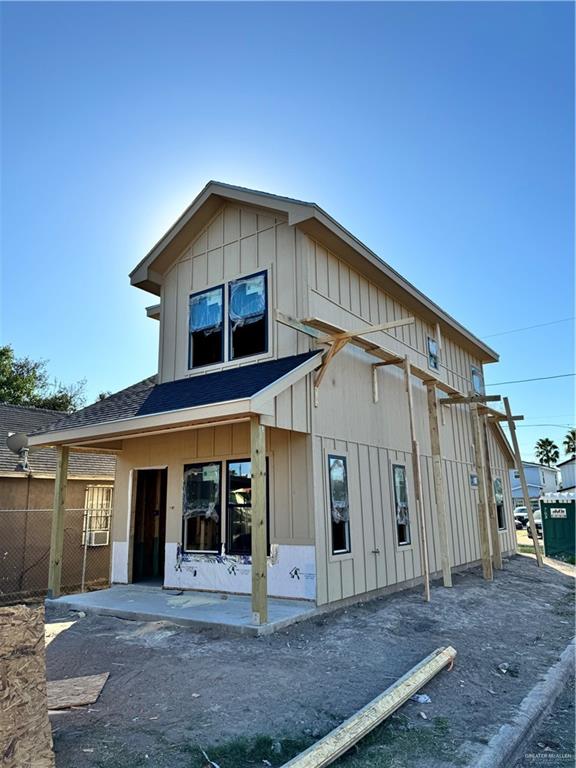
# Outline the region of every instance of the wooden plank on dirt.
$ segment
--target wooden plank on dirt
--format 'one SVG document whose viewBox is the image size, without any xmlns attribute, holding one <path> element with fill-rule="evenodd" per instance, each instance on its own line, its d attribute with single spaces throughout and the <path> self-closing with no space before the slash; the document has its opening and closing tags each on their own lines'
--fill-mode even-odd
<svg viewBox="0 0 576 768">
<path fill-rule="evenodd" d="M 109 676 L 108 672 L 99 674 L 66 679 L 55 681 L 49 681 L 47 685 L 48 710 L 56 710 L 91 704 L 96 702 Z"/>
<path fill-rule="evenodd" d="M 445 667 L 452 664 L 456 656 L 456 650 L 450 646 L 446 648 L 439 648 L 420 662 L 385 691 L 322 739 L 284 765 L 283 768 L 323 768 L 331 764 L 395 711 Z"/>
</svg>

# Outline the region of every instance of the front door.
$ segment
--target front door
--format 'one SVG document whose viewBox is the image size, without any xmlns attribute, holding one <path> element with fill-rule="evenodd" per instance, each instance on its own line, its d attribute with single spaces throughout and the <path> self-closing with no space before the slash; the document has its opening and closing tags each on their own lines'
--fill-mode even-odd
<svg viewBox="0 0 576 768">
<path fill-rule="evenodd" d="M 134 517 L 133 562 L 132 581 L 163 581 L 165 542 L 167 469 L 149 469 L 147 470 L 137 470 L 136 493 Z"/>
</svg>

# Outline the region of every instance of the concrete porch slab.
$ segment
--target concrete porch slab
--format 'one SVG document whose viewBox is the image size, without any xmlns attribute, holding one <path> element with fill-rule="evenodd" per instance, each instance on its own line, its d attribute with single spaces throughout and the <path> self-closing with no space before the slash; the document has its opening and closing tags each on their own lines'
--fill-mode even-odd
<svg viewBox="0 0 576 768">
<path fill-rule="evenodd" d="M 46 600 L 46 605 L 93 614 L 106 615 L 137 621 L 166 621 L 178 625 L 199 628 L 213 628 L 230 632 L 258 636 L 272 633 L 289 625 L 308 618 L 317 613 L 314 603 L 309 601 L 269 598 L 268 603 L 269 622 L 265 625 L 259 626 L 252 623 L 251 597 L 247 596 L 167 589 L 157 586 L 132 584 L 128 585 L 114 585 L 107 589 L 84 593 L 68 595 Z"/>
</svg>

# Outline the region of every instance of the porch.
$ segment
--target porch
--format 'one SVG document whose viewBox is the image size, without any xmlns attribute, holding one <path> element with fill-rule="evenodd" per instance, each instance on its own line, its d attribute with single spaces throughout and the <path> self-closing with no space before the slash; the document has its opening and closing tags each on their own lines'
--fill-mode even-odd
<svg viewBox="0 0 576 768">
<path fill-rule="evenodd" d="M 227 632 L 256 636 L 268 634 L 313 616 L 317 611 L 314 601 L 267 598 L 268 619 L 266 624 L 254 624 L 251 596 L 188 590 L 164 589 L 160 586 L 143 584 L 123 585 L 114 585 L 110 588 L 91 592 L 68 595 L 46 600 L 47 606 L 83 612 L 87 614 L 104 615 L 135 621 L 165 621 L 173 624 L 199 629 L 215 629 Z"/>
</svg>

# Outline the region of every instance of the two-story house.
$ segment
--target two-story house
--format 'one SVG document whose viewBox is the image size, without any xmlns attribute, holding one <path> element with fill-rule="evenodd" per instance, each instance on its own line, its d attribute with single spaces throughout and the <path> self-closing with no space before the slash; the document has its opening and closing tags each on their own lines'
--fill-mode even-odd
<svg viewBox="0 0 576 768">
<path fill-rule="evenodd" d="M 561 478 L 560 489 L 564 492 L 568 491 L 573 492 L 576 490 L 576 456 L 571 456 L 571 457 L 557 464 L 557 467 L 560 472 Z"/>
<path fill-rule="evenodd" d="M 522 461 L 530 498 L 534 500 L 536 507 L 539 497 L 546 493 L 555 493 L 558 489 L 558 470 L 554 467 L 549 467 L 538 463 Z M 518 470 L 512 469 L 510 472 L 510 477 L 512 496 L 515 504 L 524 504 L 522 489 Z"/>
<path fill-rule="evenodd" d="M 254 622 L 266 621 L 266 596 L 309 599 L 320 605 L 376 595 L 440 575 L 449 586 L 452 570 L 473 564 L 493 553 L 515 551 L 509 473 L 513 458 L 497 420 L 483 409 L 484 437 L 480 444 L 467 395 L 483 392 L 483 364 L 497 362 L 497 354 L 401 276 L 315 204 L 211 182 L 130 275 L 132 284 L 158 298 L 147 314 L 160 324 L 158 374 L 87 408 L 31 438 L 30 445 L 60 445 L 64 469 L 68 449 L 96 447 L 117 452 L 117 467 L 113 533 L 112 581 L 124 583 L 156 577 L 167 587 L 253 594 Z M 486 458 L 486 471 L 478 478 L 480 453 Z"/>
</svg>

